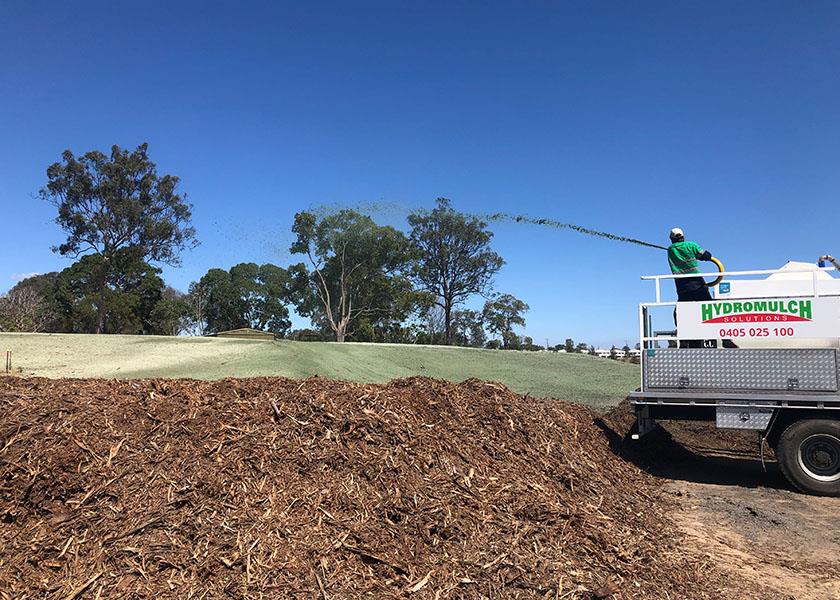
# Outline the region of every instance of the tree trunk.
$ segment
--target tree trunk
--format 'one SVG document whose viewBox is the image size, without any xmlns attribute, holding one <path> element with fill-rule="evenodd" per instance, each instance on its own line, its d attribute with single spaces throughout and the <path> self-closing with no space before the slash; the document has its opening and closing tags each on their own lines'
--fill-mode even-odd
<svg viewBox="0 0 840 600">
<path fill-rule="evenodd" d="M 451 326 L 451 318 L 452 306 L 451 301 L 445 300 L 444 317 L 445 343 L 447 345 L 451 345 L 452 341 Z"/>
<path fill-rule="evenodd" d="M 97 308 L 97 324 L 96 333 L 99 334 L 103 333 L 104 329 L 105 309 L 105 295 L 107 283 L 107 262 L 101 267 L 102 271 L 100 279 L 99 300 Z"/>
<path fill-rule="evenodd" d="M 346 330 L 345 332 L 345 327 L 341 326 L 340 326 L 335 329 L 336 338 L 336 342 L 343 343 L 345 340 Z"/>
</svg>

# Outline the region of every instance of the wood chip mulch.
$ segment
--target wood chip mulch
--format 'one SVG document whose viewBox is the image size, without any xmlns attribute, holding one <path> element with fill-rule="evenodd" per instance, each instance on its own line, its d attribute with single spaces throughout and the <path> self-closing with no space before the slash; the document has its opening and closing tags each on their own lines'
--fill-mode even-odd
<svg viewBox="0 0 840 600">
<path fill-rule="evenodd" d="M 457 384 L 423 378 L 397 380 L 386 385 L 365 385 L 311 378 L 303 381 L 280 378 L 228 379 L 211 382 L 187 380 L 65 380 L 0 378 L 0 598 L 324 598 L 719 598 L 713 568 L 680 551 L 685 541 L 665 515 L 668 505 L 656 481 L 613 453 L 594 413 L 576 404 L 518 396 L 500 385 L 472 380 Z"/>
</svg>

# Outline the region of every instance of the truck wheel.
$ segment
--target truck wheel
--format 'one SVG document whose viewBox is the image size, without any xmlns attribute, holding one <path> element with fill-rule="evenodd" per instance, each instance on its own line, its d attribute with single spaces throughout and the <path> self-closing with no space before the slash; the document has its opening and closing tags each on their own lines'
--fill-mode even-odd
<svg viewBox="0 0 840 600">
<path fill-rule="evenodd" d="M 825 496 L 840 496 L 840 421 L 825 419 L 807 419 L 795 422 L 788 427 L 781 436 L 777 448 L 780 467 L 786 478 L 796 487 L 805 492 Z"/>
</svg>

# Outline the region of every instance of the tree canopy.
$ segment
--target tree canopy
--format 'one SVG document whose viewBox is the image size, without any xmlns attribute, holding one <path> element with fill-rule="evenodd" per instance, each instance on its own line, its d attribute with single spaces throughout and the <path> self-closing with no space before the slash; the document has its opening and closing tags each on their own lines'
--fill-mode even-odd
<svg viewBox="0 0 840 600">
<path fill-rule="evenodd" d="M 42 198 L 53 203 L 59 211 L 55 221 L 67 234 L 65 241 L 52 249 L 60 254 L 77 258 L 84 255 L 97 255 L 101 260 L 96 263 L 99 272 L 93 275 L 98 284 L 98 297 L 96 301 L 96 332 L 103 332 L 106 309 L 105 305 L 107 281 L 115 272 L 114 260 L 117 253 L 129 249 L 137 261 L 157 262 L 169 265 L 179 265 L 180 251 L 195 244 L 195 231 L 191 224 L 191 207 L 177 190 L 179 179 L 172 175 L 158 175 L 155 163 L 148 158 L 147 144 L 141 144 L 133 152 L 113 146 L 109 157 L 96 149 L 77 158 L 69 149 L 63 153 L 62 160 L 51 165 L 47 170 L 48 184 L 39 192 Z"/>
<path fill-rule="evenodd" d="M 35 332 L 50 331 L 54 320 L 54 314 L 47 300 L 48 291 L 52 286 L 57 273 L 34 275 L 20 281 L 4 295 L 0 297 L 0 331 Z"/>
<path fill-rule="evenodd" d="M 455 307 L 474 295 L 482 295 L 489 292 L 494 277 L 504 263 L 503 259 L 489 247 L 493 235 L 487 228 L 487 224 L 478 218 L 454 211 L 448 199 L 438 198 L 434 210 L 416 212 L 409 215 L 408 220 L 411 227 L 410 239 L 415 249 L 416 260 L 414 264 L 413 277 L 418 287 L 432 296 L 435 302 L 443 309 L 445 342 L 453 342 L 452 314 Z"/>
<path fill-rule="evenodd" d="M 291 291 L 289 274 L 287 270 L 272 264 L 239 263 L 227 271 L 218 268 L 210 269 L 191 289 L 190 297 L 185 300 L 190 307 L 201 306 L 198 317 L 201 321 L 201 330 L 211 333 L 246 327 L 267 331 L 282 336 L 291 328 L 288 307 Z"/>
<path fill-rule="evenodd" d="M 178 310 L 173 310 L 172 301 L 164 298 L 165 284 L 160 276 L 161 270 L 137 259 L 131 250 L 126 249 L 113 254 L 103 296 L 101 292 L 99 278 L 103 270 L 102 263 L 105 259 L 98 255 L 87 255 L 58 274 L 48 295 L 48 300 L 52 305 L 57 322 L 55 326 L 58 331 L 78 333 L 169 334 L 177 330 Z M 103 306 L 107 309 L 100 314 L 99 306 Z M 105 301 L 100 305 L 102 296 Z"/>
<path fill-rule="evenodd" d="M 343 342 L 352 331 L 351 327 L 362 318 L 371 326 L 390 320 L 403 320 L 412 307 L 413 289 L 405 273 L 411 257 L 410 247 L 404 234 L 392 227 L 377 225 L 370 217 L 348 209 L 320 218 L 310 211 L 295 214 L 293 230 L 297 237 L 290 249 L 292 253 L 305 255 L 308 264 L 301 263 L 290 268 L 296 283 L 297 307 L 299 313 L 327 326 L 334 333 L 336 341 Z"/>
<path fill-rule="evenodd" d="M 502 336 L 504 347 L 518 346 L 520 341 L 513 331 L 513 326 L 520 326 L 524 327 L 525 323 L 524 313 L 528 311 L 529 307 L 526 303 L 510 294 L 502 294 L 486 302 L 483 311 L 484 320 L 489 331 Z"/>
</svg>

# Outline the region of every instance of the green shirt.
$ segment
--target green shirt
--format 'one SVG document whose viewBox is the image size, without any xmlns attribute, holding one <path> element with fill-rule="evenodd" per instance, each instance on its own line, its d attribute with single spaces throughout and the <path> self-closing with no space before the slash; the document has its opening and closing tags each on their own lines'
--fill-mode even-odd
<svg viewBox="0 0 840 600">
<path fill-rule="evenodd" d="M 699 272 L 699 264 L 698 257 L 705 252 L 697 243 L 690 241 L 682 241 L 672 244 L 667 251 L 668 261 L 673 274 L 686 274 Z"/>
</svg>

